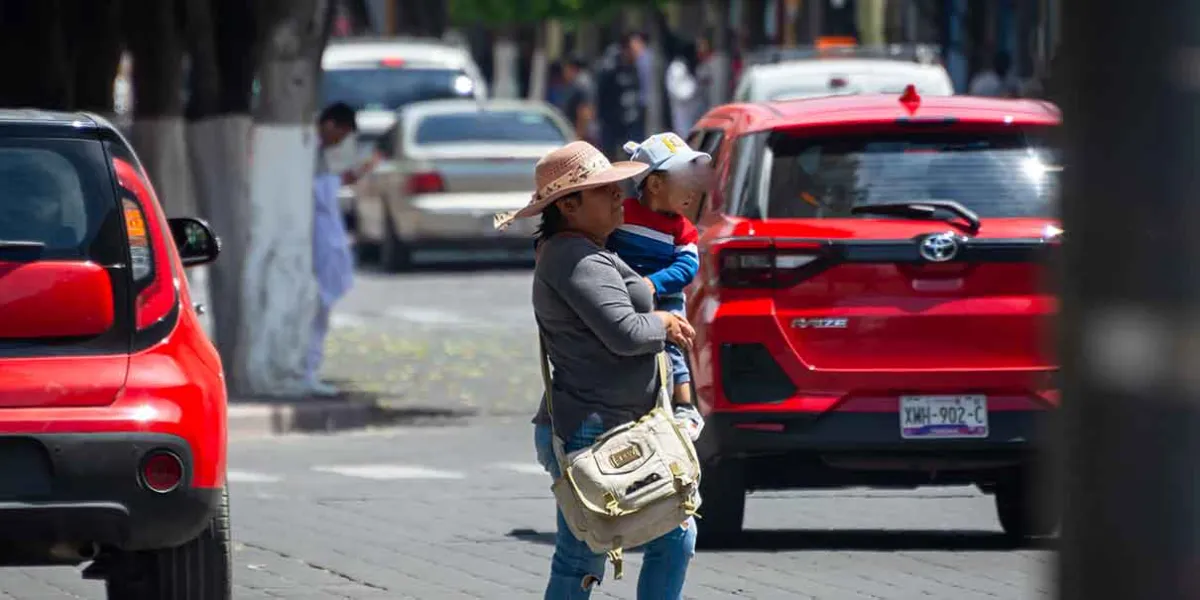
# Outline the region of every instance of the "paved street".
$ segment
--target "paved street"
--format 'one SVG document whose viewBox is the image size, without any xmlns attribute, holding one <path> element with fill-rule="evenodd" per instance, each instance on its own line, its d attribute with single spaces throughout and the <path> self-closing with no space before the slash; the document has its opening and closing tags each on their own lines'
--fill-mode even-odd
<svg viewBox="0 0 1200 600">
<path fill-rule="evenodd" d="M 538 598 L 548 566 L 554 509 L 546 478 L 532 461 L 528 426 L 523 419 L 492 419 L 468 427 L 414 428 L 335 436 L 243 439 L 234 442 L 231 472 L 236 550 L 236 599 L 274 599 L 415 598 Z M 751 496 L 748 512 L 749 533 L 744 547 L 731 552 L 700 552 L 689 577 L 688 598 L 866 598 L 1025 599 L 1051 596 L 1042 577 L 1052 558 L 1050 551 L 1006 549 L 988 499 L 966 488 L 921 492 L 882 492 L 774 493 Z M 80 581 L 72 569 L 5 571 L 0 578 L 0 598 L 103 598 L 98 584 Z M 595 598 L 633 598 L 638 556 L 632 553 L 624 581 L 606 581 Z"/>
<path fill-rule="evenodd" d="M 394 408 L 444 412 L 450 415 L 523 415 L 531 412 L 532 394 L 541 387 L 536 360 L 536 340 L 530 304 L 530 270 L 518 269 L 402 275 L 398 276 L 367 272 L 358 274 L 355 288 L 335 313 L 325 372 L 363 394 L 378 397 Z"/>
<path fill-rule="evenodd" d="M 526 270 L 398 276 L 361 274 L 355 291 L 338 313 L 327 373 L 366 394 L 378 396 L 394 406 L 468 416 L 451 426 L 407 427 L 337 435 L 239 438 L 231 441 L 231 479 L 236 557 L 236 598 L 339 599 L 374 598 L 540 598 L 552 550 L 553 505 L 548 478 L 533 461 L 528 419 L 539 386 Z M 746 542 L 735 551 L 699 553 L 689 578 L 688 598 L 885 598 L 1008 599 L 1050 597 L 1050 585 L 1043 580 L 1054 556 L 1049 550 L 1009 548 L 1001 538 L 990 498 L 966 488 L 909 492 L 764 493 L 750 496 Z M 101 585 L 80 580 L 73 569 L 25 569 L 0 572 L 0 599 L 103 598 Z M 625 581 L 606 581 L 593 598 L 634 598 L 638 560 L 636 553 L 629 556 Z"/>
</svg>

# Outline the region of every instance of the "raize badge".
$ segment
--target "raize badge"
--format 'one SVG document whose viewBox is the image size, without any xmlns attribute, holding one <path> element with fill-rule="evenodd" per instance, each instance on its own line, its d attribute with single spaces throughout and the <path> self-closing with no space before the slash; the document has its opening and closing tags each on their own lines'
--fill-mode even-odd
<svg viewBox="0 0 1200 600">
<path fill-rule="evenodd" d="M 792 320 L 791 325 L 794 328 L 829 329 L 845 329 L 848 325 L 848 318 L 797 318 Z"/>
</svg>

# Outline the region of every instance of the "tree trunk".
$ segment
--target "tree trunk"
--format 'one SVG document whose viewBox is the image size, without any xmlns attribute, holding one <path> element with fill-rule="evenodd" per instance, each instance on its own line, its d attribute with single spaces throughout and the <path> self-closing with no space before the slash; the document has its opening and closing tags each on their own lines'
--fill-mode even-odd
<svg viewBox="0 0 1200 600">
<path fill-rule="evenodd" d="M 262 50 L 259 66 L 260 96 L 253 136 L 248 225 L 251 230 L 242 281 L 239 359 L 234 365 L 238 387 L 253 395 L 302 395 L 308 391 L 304 376 L 305 359 L 317 305 L 317 289 L 312 264 L 313 188 L 314 160 L 318 145 L 314 127 L 321 55 L 327 36 L 332 6 L 329 0 L 258 0 Z"/>
<path fill-rule="evenodd" d="M 169 216 L 186 216 L 196 213 L 187 155 L 185 127 L 183 117 L 183 41 L 181 33 L 181 17 L 175 9 L 175 3 L 161 0 L 127 0 L 125 7 L 128 45 L 133 58 L 134 87 L 134 121 L 130 137 L 149 174 L 158 197 Z"/>
<path fill-rule="evenodd" d="M 243 392 L 240 380 L 231 375 L 240 358 L 238 333 L 241 311 L 241 284 L 249 236 L 249 144 L 251 128 L 250 101 L 255 64 L 246 57 L 255 55 L 254 12 L 242 0 L 187 0 L 187 18 L 188 46 L 191 58 L 190 85 L 191 92 L 187 109 L 187 150 L 194 186 L 198 214 L 209 222 L 222 241 L 222 256 L 210 266 L 193 270 L 193 294 L 210 308 L 210 335 L 214 338 L 227 372 L 227 385 L 234 396 Z"/>
<path fill-rule="evenodd" d="M 59 15 L 63 20 L 64 39 L 67 49 L 68 70 L 72 74 L 73 86 L 72 108 L 97 113 L 109 118 L 114 117 L 114 83 L 121 57 L 122 46 L 121 23 L 123 0 L 109 0 L 103 3 L 92 0 L 64 0 L 65 11 Z"/>
<path fill-rule="evenodd" d="M 0 105 L 7 107 L 22 107 L 67 110 L 72 106 L 72 84 L 74 79 L 69 68 L 60 16 L 70 5 L 65 0 L 32 0 L 23 2 L 0 2 L 0 78 L 7 83 L 0 90 Z"/>
</svg>

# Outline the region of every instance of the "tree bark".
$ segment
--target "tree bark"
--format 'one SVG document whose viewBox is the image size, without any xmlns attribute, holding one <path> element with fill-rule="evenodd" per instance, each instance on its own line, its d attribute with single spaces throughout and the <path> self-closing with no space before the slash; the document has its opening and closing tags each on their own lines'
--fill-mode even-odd
<svg viewBox="0 0 1200 600">
<path fill-rule="evenodd" d="M 199 215 L 208 221 L 222 241 L 222 254 L 219 260 L 207 267 L 192 270 L 193 293 L 210 307 L 210 335 L 214 338 L 227 372 L 227 385 L 234 396 L 244 393 L 234 367 L 241 359 L 239 330 L 241 315 L 242 279 L 249 236 L 249 144 L 251 128 L 250 101 L 254 69 L 255 41 L 254 12 L 242 0 L 188 0 L 186 4 L 187 40 L 191 61 L 189 102 L 186 108 L 188 157 Z"/>
<path fill-rule="evenodd" d="M 134 87 L 134 121 L 130 137 L 151 179 L 158 197 L 169 216 L 188 216 L 196 211 L 187 157 L 185 125 L 183 119 L 183 57 L 184 41 L 181 28 L 182 18 L 173 2 L 161 0 L 127 0 L 125 7 L 128 45 L 133 58 Z"/>
<path fill-rule="evenodd" d="M 37 0 L 22 2 L 0 2 L 0 52 L 4 53 L 0 61 L 0 79 L 9 83 L 0 90 L 0 105 L 7 107 L 32 107 L 48 109 L 69 110 L 72 104 L 73 78 L 68 63 L 61 20 L 59 16 L 70 5 L 62 0 Z"/>
<path fill-rule="evenodd" d="M 73 85 L 71 102 L 72 108 L 101 114 L 107 117 L 114 117 L 114 82 L 120 61 L 124 37 L 121 30 L 121 21 L 123 0 L 109 0 L 103 3 L 92 0 L 61 0 L 64 10 L 59 16 L 63 21 L 63 40 L 66 46 L 67 71 L 72 74 Z"/>
<path fill-rule="evenodd" d="M 260 95 L 253 136 L 248 225 L 254 233 L 248 240 L 245 268 L 241 280 L 240 359 L 234 364 L 234 375 L 240 389 L 257 396 L 306 394 L 305 359 L 317 305 L 317 290 L 312 261 L 313 196 L 312 185 L 317 141 L 314 128 L 321 56 L 328 35 L 332 6 L 330 0 L 258 0 L 260 34 L 263 45 L 259 63 Z"/>
</svg>

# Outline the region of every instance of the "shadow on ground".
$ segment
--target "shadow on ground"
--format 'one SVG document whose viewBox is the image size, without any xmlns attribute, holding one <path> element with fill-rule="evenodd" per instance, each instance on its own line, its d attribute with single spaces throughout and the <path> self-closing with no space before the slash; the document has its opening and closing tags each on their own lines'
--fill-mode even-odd
<svg viewBox="0 0 1200 600">
<path fill-rule="evenodd" d="M 721 544 L 719 548 L 711 547 L 706 551 L 733 552 L 819 551 L 909 551 L 986 552 L 1024 550 L 1054 550 L 1057 539 L 1025 541 L 1014 540 L 1002 534 L 987 531 L 927 530 L 897 530 L 889 531 L 853 530 L 747 530 L 735 539 Z M 555 532 L 541 532 L 531 529 L 514 529 L 508 533 L 508 537 L 531 543 L 554 545 Z M 703 523 L 699 530 L 701 545 L 705 547 Z"/>
<path fill-rule="evenodd" d="M 259 409 L 267 413 L 260 416 L 269 422 L 268 428 L 272 434 L 300 433 L 304 434 L 333 433 L 377 427 L 439 427 L 467 425 L 470 418 L 476 416 L 478 411 L 468 409 L 410 406 L 391 406 L 385 403 L 386 396 L 369 392 L 352 390 L 331 398 L 265 398 L 251 399 Z"/>
</svg>

